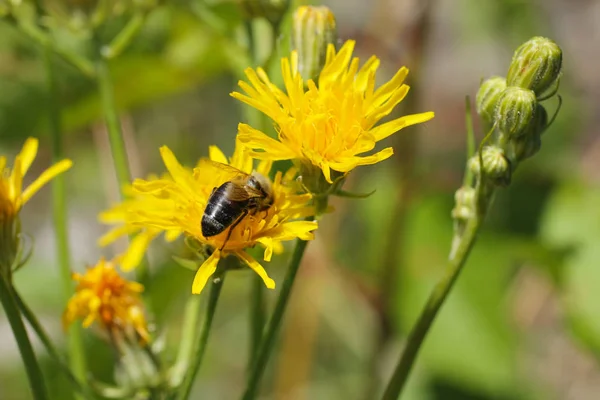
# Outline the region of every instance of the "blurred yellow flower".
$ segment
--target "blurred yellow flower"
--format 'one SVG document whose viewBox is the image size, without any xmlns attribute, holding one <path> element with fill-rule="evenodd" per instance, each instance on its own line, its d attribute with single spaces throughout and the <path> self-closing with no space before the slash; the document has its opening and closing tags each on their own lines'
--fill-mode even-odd
<svg viewBox="0 0 600 400">
<path fill-rule="evenodd" d="M 47 169 L 24 190 L 22 186 L 24 176 L 26 175 L 37 154 L 38 146 L 38 140 L 34 138 L 28 138 L 25 143 L 21 151 L 15 158 L 12 170 L 7 167 L 7 160 L 5 156 L 0 156 L 0 170 L 3 174 L 0 178 L 0 217 L 2 221 L 16 216 L 24 204 L 26 204 L 36 192 L 52 179 L 72 166 L 71 160 L 66 159 L 61 161 Z"/>
<path fill-rule="evenodd" d="M 233 229 L 229 238 L 229 228 L 216 236 L 204 237 L 202 233 L 201 222 L 208 200 L 214 189 L 233 179 L 231 168 L 218 168 L 221 163 L 247 174 L 254 170 L 252 158 L 238 145 L 230 161 L 216 146 L 209 147 L 209 162 L 200 162 L 193 172 L 181 166 L 171 150 L 164 146 L 159 150 L 170 176 L 165 178 L 145 180 L 140 179 L 133 181 L 133 190 L 138 196 L 100 215 L 101 220 L 114 223 L 120 220 L 122 225 L 115 228 L 104 237 L 102 243 L 107 244 L 128 233 L 140 232 L 134 239 L 123 260 L 139 260 L 151 240 L 162 232 L 166 232 L 167 238 L 172 239 L 182 233 L 209 247 L 212 253 L 198 269 L 192 287 L 193 294 L 199 293 L 216 270 L 219 260 L 230 254 L 235 255 L 261 277 L 268 288 L 274 288 L 275 284 L 258 261 L 249 255 L 244 249 L 260 244 L 265 248 L 263 259 L 269 262 L 273 253 L 283 251 L 282 242 L 296 239 L 311 240 L 314 236 L 312 232 L 317 228 L 317 222 L 293 220 L 313 215 L 314 209 L 309 204 L 311 195 L 297 195 L 294 187 L 286 185 L 295 177 L 295 168 L 284 174 L 278 171 L 272 184 L 274 202 L 267 210 L 245 216 Z M 271 167 L 271 161 L 261 162 L 256 171 L 268 177 Z"/>
<path fill-rule="evenodd" d="M 395 106 L 403 100 L 410 88 L 403 83 L 409 69 L 402 67 L 390 81 L 375 90 L 376 72 L 380 62 L 374 55 L 359 70 L 359 58 L 352 57 L 355 41 L 347 41 L 336 54 L 333 44 L 328 46 L 325 64 L 316 83 L 310 79 L 305 82 L 298 72 L 298 53 L 293 51 L 290 58 L 283 58 L 281 64 L 285 93 L 273 84 L 263 69 L 248 68 L 245 72 L 250 84 L 243 81 L 238 83 L 245 94 L 234 92 L 231 96 L 261 111 L 275 122 L 278 135 L 278 141 L 246 124 L 239 124 L 238 139 L 253 151 L 249 154 L 256 158 L 267 160 L 299 159 L 312 164 L 321 169 L 327 182 L 332 183 L 332 170 L 346 174 L 359 165 L 375 164 L 393 155 L 393 148 L 386 148 L 374 154 L 360 156 L 374 149 L 377 142 L 408 126 L 428 121 L 435 116 L 433 112 L 407 115 L 376 126 L 381 119 L 391 113 Z"/>
<path fill-rule="evenodd" d="M 25 142 L 21 151 L 15 158 L 12 169 L 7 166 L 7 160 L 6 156 L 0 156 L 0 244 L 2 251 L 0 251 L 0 267 L 5 272 L 10 271 L 14 264 L 19 251 L 20 241 L 19 237 L 20 231 L 18 220 L 18 215 L 21 209 L 31 198 L 37 192 L 52 179 L 72 166 L 72 162 L 66 158 L 47 169 L 28 186 L 23 191 L 23 179 L 37 155 L 38 145 L 38 139 L 28 138 Z"/>
<path fill-rule="evenodd" d="M 147 344 L 150 338 L 144 313 L 144 307 L 140 295 L 144 288 L 140 283 L 129 281 L 119 275 L 113 262 L 109 262 L 102 258 L 96 265 L 86 270 L 84 274 L 74 273 L 72 277 L 77 283 L 75 293 L 68 302 L 63 318 L 63 323 L 66 327 L 76 320 L 82 318 L 84 328 L 90 327 L 96 320 L 110 335 L 120 334 L 130 337 L 136 337 Z"/>
</svg>

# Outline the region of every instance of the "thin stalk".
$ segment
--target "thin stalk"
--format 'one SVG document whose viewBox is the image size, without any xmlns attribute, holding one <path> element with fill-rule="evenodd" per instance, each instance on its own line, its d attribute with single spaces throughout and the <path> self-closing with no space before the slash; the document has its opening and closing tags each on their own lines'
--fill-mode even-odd
<svg viewBox="0 0 600 400">
<path fill-rule="evenodd" d="M 415 325 L 409 334 L 406 345 L 382 398 L 384 400 L 397 400 L 401 394 L 422 344 L 434 320 L 456 281 L 469 255 L 484 217 L 484 213 L 477 212 L 468 222 L 462 234 L 451 250 L 447 269 L 443 278 L 436 284 Z"/>
<path fill-rule="evenodd" d="M 65 301 L 69 299 L 73 291 L 73 284 L 71 276 L 70 254 L 68 236 L 67 209 L 67 195 L 64 175 L 59 175 L 53 180 L 52 187 L 54 227 L 58 261 L 63 294 Z M 52 156 L 54 163 L 64 159 L 61 113 L 55 69 L 52 61 L 53 49 L 49 46 L 45 46 L 43 50 L 44 65 L 46 72 L 49 117 L 52 142 Z M 74 375 L 78 381 L 85 381 L 86 369 L 85 353 L 82 338 L 81 326 L 73 323 L 69 329 L 68 341 L 69 349 L 69 363 Z"/>
<path fill-rule="evenodd" d="M 195 347 L 194 364 L 188 370 L 177 396 L 177 400 L 185 400 L 189 398 L 195 378 L 201 366 L 207 345 L 208 340 L 212 325 L 213 320 L 223 284 L 225 276 L 225 273 L 217 279 L 213 280 L 211 286 L 205 319 L 203 323 L 202 330 Z"/>
<path fill-rule="evenodd" d="M 128 184 L 131 178 L 128 159 L 124 143 L 121 124 L 119 118 L 115 103 L 113 86 L 107 62 L 102 56 L 98 56 L 96 63 L 96 68 L 99 92 L 101 97 L 102 106 L 108 132 L 112 155 L 118 181 L 121 189 L 123 185 Z"/>
<path fill-rule="evenodd" d="M 96 68 L 98 87 L 100 95 L 109 138 L 110 145 L 121 197 L 123 198 L 123 186 L 130 183 L 131 177 L 128 158 L 124 143 L 122 129 L 115 102 L 113 86 L 109 68 L 106 60 L 102 55 L 102 45 L 97 42 L 97 49 Z M 139 282 L 148 283 L 148 268 L 145 259 L 136 269 L 136 277 Z"/>
<path fill-rule="evenodd" d="M 170 375 L 169 383 L 171 387 L 175 388 L 180 386 L 184 379 L 186 371 L 188 371 L 194 348 L 195 340 L 198 335 L 198 328 L 202 302 L 202 297 L 197 295 L 191 295 L 186 304 L 184 313 L 183 324 L 183 329 L 176 361 Z"/>
<path fill-rule="evenodd" d="M 251 303 L 250 322 L 250 345 L 248 361 L 248 370 L 250 372 L 260 345 L 265 324 L 266 316 L 264 297 L 264 284 L 261 278 L 257 276 L 253 276 L 251 280 Z"/>
<path fill-rule="evenodd" d="M 280 327 L 297 273 L 307 246 L 308 242 L 297 239 L 295 248 L 278 298 L 265 335 L 260 346 L 250 373 L 243 399 L 250 400 L 256 397 L 258 388 L 271 352 L 275 344 L 276 337 Z"/>
<path fill-rule="evenodd" d="M 14 294 L 15 300 L 23 316 L 34 331 L 46 349 L 47 353 L 53 358 L 74 388 L 78 393 L 82 394 L 85 399 L 93 399 L 87 388 L 83 386 L 80 380 L 69 368 L 64 358 L 60 354 L 54 346 L 49 336 L 33 312 L 25 303 L 15 289 Z"/>
<path fill-rule="evenodd" d="M 26 371 L 34 400 L 44 400 L 48 399 L 42 373 L 38 364 L 35 354 L 24 325 L 16 302 L 13 296 L 13 289 L 7 281 L 4 276 L 0 276 L 0 299 L 19 349 Z"/>
</svg>

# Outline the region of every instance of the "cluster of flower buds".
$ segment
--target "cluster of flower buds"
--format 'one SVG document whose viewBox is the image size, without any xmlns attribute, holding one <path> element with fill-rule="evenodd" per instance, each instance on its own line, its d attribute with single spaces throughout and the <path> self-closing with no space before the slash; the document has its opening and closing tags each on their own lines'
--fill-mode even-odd
<svg viewBox="0 0 600 400">
<path fill-rule="evenodd" d="M 541 136 L 548 125 L 548 114 L 541 102 L 554 96 L 558 88 L 562 65 L 562 51 L 556 43 L 549 39 L 541 37 L 534 37 L 523 44 L 515 51 L 506 78 L 496 76 L 483 81 L 477 94 L 476 103 L 478 113 L 488 125 L 494 129 L 494 133 L 486 142 L 481 155 L 477 154 L 469 163 L 472 172 L 478 176 L 481 172 L 480 159 L 483 164 L 483 171 L 488 181 L 497 186 L 507 186 L 510 182 L 512 173 L 520 162 L 534 155 L 541 147 Z"/>
</svg>

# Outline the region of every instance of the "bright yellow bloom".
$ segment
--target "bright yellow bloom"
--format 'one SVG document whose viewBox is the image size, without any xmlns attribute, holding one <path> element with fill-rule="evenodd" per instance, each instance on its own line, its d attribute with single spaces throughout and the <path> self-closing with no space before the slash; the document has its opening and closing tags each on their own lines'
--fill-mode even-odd
<svg viewBox="0 0 600 400">
<path fill-rule="evenodd" d="M 232 96 L 263 112 L 275 122 L 278 133 L 278 141 L 244 123 L 239 125 L 238 139 L 252 150 L 250 156 L 261 159 L 270 160 L 301 159 L 321 169 L 327 182 L 332 183 L 332 170 L 346 174 L 359 165 L 374 164 L 389 157 L 394 153 L 391 147 L 370 155 L 361 155 L 373 150 L 377 142 L 408 126 L 428 121 L 435 115 L 431 112 L 404 116 L 376 126 L 381 119 L 391 113 L 395 106 L 403 100 L 410 88 L 403 83 L 409 69 L 402 67 L 390 81 L 375 90 L 376 72 L 380 62 L 374 55 L 359 70 L 359 59 L 352 57 L 355 41 L 347 41 L 336 54 L 333 44 L 328 46 L 325 65 L 316 83 L 310 79 L 305 82 L 298 72 L 298 53 L 293 51 L 290 59 L 284 57 L 281 63 L 285 92 L 281 90 L 271 82 L 263 69 L 254 70 L 248 67 L 245 72 L 250 84 L 240 80 L 239 86 L 246 94 L 234 92 Z"/>
<path fill-rule="evenodd" d="M 0 254 L 0 267 L 6 272 L 12 267 L 19 251 L 19 230 L 18 215 L 21 209 L 31 198 L 39 190 L 52 179 L 72 166 L 72 162 L 67 159 L 61 161 L 47 169 L 23 191 L 23 179 L 37 155 L 38 139 L 28 138 L 21 151 L 15 158 L 12 169 L 7 166 L 7 160 L 6 156 L 0 156 L 0 242 L 1 249 Z"/>
<path fill-rule="evenodd" d="M 75 293 L 68 302 L 63 318 L 65 327 L 77 319 L 82 318 L 84 328 L 90 327 L 96 320 L 110 335 L 120 334 L 130 336 L 136 336 L 146 343 L 150 341 L 144 311 L 144 307 L 139 294 L 145 289 L 140 283 L 129 281 L 120 276 L 112 262 L 100 259 L 97 265 L 87 269 L 84 274 L 74 273 L 72 277 L 77 283 Z"/>
<path fill-rule="evenodd" d="M 140 252 L 145 250 L 150 240 L 161 232 L 165 232 L 171 239 L 182 233 L 210 247 L 212 253 L 198 269 L 192 287 L 193 294 L 199 293 L 216 270 L 219 260 L 231 254 L 236 256 L 260 276 L 268 288 L 274 288 L 275 284 L 258 261 L 251 257 L 245 250 L 258 244 L 264 247 L 264 261 L 270 261 L 273 253 L 282 252 L 282 242 L 295 239 L 311 240 L 314 236 L 312 232 L 317 228 L 317 222 L 293 220 L 314 214 L 314 208 L 308 205 L 311 195 L 297 195 L 295 189 L 285 184 L 293 180 L 296 170 L 290 170 L 285 175 L 277 173 L 273 182 L 274 203 L 268 210 L 244 217 L 232 232 L 230 238 L 226 241 L 230 229 L 208 239 L 202 235 L 201 220 L 208 200 L 213 190 L 233 178 L 230 172 L 211 163 L 201 161 L 193 171 L 182 167 L 174 155 L 167 147 L 163 146 L 160 151 L 170 177 L 158 179 L 133 181 L 133 189 L 137 194 L 136 198 L 112 209 L 102 215 L 102 219 L 116 222 L 120 217 L 123 224 L 105 236 L 104 243 L 115 240 L 118 236 L 137 231 L 145 236 L 136 248 L 128 251 L 124 258 L 137 259 Z M 209 148 L 209 160 L 229 165 L 247 174 L 253 172 L 253 159 L 238 145 L 230 161 L 215 145 Z M 262 162 L 256 171 L 268 177 L 272 162 Z M 136 243 L 139 235 L 131 243 Z"/>
</svg>

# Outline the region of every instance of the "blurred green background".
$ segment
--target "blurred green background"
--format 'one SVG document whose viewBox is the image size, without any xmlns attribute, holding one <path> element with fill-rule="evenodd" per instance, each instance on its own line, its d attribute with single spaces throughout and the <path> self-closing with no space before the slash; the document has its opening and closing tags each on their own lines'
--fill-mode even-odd
<svg viewBox="0 0 600 400">
<path fill-rule="evenodd" d="M 482 78 L 506 74 L 513 50 L 533 35 L 553 38 L 563 49 L 562 110 L 553 127 L 544 135 L 541 153 L 521 166 L 510 187 L 500 191 L 473 254 L 427 340 L 410 381 L 405 399 L 444 400 L 597 399 L 600 395 L 600 178 L 600 137 L 598 133 L 600 98 L 600 56 L 598 52 L 600 3 L 593 0 L 430 0 L 324 1 L 336 15 L 340 39 L 357 39 L 357 53 L 363 61 L 374 53 L 382 59 L 381 82 L 404 64 L 412 71 L 407 81 L 413 88 L 396 113 L 435 111 L 436 119 L 421 126 L 409 128 L 383 143 L 395 147 L 395 157 L 379 165 L 361 168 L 348 179 L 348 190 L 377 192 L 366 200 L 335 199 L 335 213 L 325 217 L 301 268 L 283 330 L 263 386 L 264 399 L 376 399 L 397 358 L 404 339 L 434 283 L 442 275 L 452 233 L 453 192 L 461 185 L 465 154 L 464 96 L 474 96 Z M 207 153 L 208 144 L 218 144 L 227 154 L 232 152 L 237 123 L 246 119 L 243 106 L 229 96 L 246 61 L 237 49 L 243 19 L 235 3 L 213 0 L 166 1 L 150 13 L 140 33 L 125 53 L 110 64 L 134 178 L 164 171 L 157 148 L 167 144 L 188 166 Z M 66 153 L 76 164 L 68 174 L 70 239 L 74 269 L 79 270 L 123 249 L 124 243 L 100 250 L 95 240 L 108 229 L 97 222 L 96 215 L 118 200 L 117 186 L 95 83 L 56 57 L 66 133 Z M 0 20 L 0 153 L 14 155 L 28 135 L 41 138 L 40 154 L 27 181 L 50 164 L 44 72 L 39 48 L 8 23 Z M 216 317 L 208 351 L 192 399 L 237 399 L 244 388 L 249 324 L 249 295 L 254 273 L 246 269 L 229 274 Z M 16 275 L 16 285 L 58 343 L 65 348 L 60 319 L 66 300 L 61 294 L 52 225 L 50 189 L 46 188 L 22 210 L 23 229 L 34 238 L 35 252 L 29 264 Z M 155 331 L 165 343 L 162 357 L 167 364 L 176 356 L 183 306 L 190 293 L 193 274 L 175 264 L 169 256 L 183 247 L 157 240 L 149 254 L 153 279 L 146 289 L 155 307 Z M 7 321 L 0 310 L 0 400 L 29 399 L 25 374 Z M 84 332 L 91 373 L 107 382 L 113 381 L 113 359 L 107 344 L 93 328 Z M 41 346 L 36 346 L 54 399 L 70 399 L 69 387 Z M 266 266 L 275 281 L 281 283 L 288 252 Z M 80 39 L 75 32 L 65 32 L 61 42 L 76 49 Z M 278 50 L 286 51 L 286 36 L 276 40 Z M 265 296 L 272 305 L 278 291 L 268 291 Z M 125 20 L 116 17 L 110 23 L 117 29 Z"/>
</svg>

